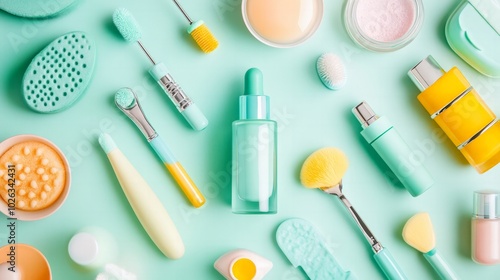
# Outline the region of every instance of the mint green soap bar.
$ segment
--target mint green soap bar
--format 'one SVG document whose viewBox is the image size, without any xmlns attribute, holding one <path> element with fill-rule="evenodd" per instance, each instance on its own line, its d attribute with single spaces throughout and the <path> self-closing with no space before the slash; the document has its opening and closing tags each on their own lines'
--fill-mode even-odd
<svg viewBox="0 0 500 280">
<path fill-rule="evenodd" d="M 70 107 L 82 96 L 91 80 L 94 68 L 96 57 L 96 47 L 93 41 L 83 32 L 78 31 L 65 34 L 52 42 L 33 58 L 24 75 L 22 88 L 25 102 L 31 109 L 40 113 L 54 113 L 62 111 Z"/>
<path fill-rule="evenodd" d="M 450 46 L 462 59 L 468 63 L 478 71 L 487 76 L 498 78 L 500 77 L 500 52 L 497 50 L 500 45 L 500 6 L 493 1 L 489 0 L 469 0 L 462 3 L 452 14 L 448 20 L 446 25 L 445 32 L 447 40 Z"/>
</svg>

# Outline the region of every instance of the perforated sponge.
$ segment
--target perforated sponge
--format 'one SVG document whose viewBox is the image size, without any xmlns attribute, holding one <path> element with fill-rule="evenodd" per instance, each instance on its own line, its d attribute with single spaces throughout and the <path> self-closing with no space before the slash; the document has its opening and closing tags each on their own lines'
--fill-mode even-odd
<svg viewBox="0 0 500 280">
<path fill-rule="evenodd" d="M 318 150 L 311 154 L 303 163 L 300 175 L 301 183 L 308 188 L 317 188 L 332 187 L 339 184 L 348 167 L 348 160 L 345 154 L 341 150 L 336 148 L 327 147 Z"/>
<path fill-rule="evenodd" d="M 94 43 L 85 33 L 77 31 L 66 34 L 56 39 L 35 56 L 25 72 L 23 79 L 23 94 L 27 105 L 32 109 L 41 113 L 53 113 L 65 110 L 75 103 L 83 94 L 86 88 L 91 80 L 95 64 L 96 54 L 96 47 Z"/>
<path fill-rule="evenodd" d="M 0 9 L 17 16 L 29 18 L 44 18 L 57 16 L 71 9 L 79 0 L 59 0 L 55 1 L 39 0 L 0 0 Z"/>
</svg>

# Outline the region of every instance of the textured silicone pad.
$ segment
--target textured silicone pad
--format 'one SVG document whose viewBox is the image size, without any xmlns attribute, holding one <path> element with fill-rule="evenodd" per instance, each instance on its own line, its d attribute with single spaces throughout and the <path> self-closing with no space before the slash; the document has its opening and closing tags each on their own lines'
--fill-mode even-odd
<svg viewBox="0 0 500 280">
<path fill-rule="evenodd" d="M 0 9 L 17 16 L 29 18 L 43 18 L 56 16 L 65 12 L 72 8 L 78 0 L 59 0 L 55 1 L 37 0 L 0 0 Z"/>
<path fill-rule="evenodd" d="M 357 279 L 348 271 L 344 271 L 338 263 L 328 248 L 323 238 L 309 222 L 301 219 L 293 218 L 295 219 L 288 219 L 279 225 L 276 235 L 277 243 L 286 256 L 295 267 L 301 266 L 310 279 L 317 280 L 352 280 Z"/>
<path fill-rule="evenodd" d="M 94 43 L 88 37 L 84 32 L 72 32 L 59 37 L 42 50 L 32 61 L 25 72 L 23 79 L 23 90 L 24 98 L 29 107 L 37 112 L 46 113 L 54 113 L 68 108 L 83 94 L 92 77 L 96 56 L 96 48 Z"/>
</svg>

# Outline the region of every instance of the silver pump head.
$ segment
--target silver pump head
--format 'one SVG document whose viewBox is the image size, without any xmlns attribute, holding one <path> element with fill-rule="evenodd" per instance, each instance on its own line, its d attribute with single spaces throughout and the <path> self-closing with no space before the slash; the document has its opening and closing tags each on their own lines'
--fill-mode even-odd
<svg viewBox="0 0 500 280">
<path fill-rule="evenodd" d="M 420 91 L 424 91 L 426 89 L 438 80 L 445 72 L 433 57 L 429 55 L 429 56 L 420 62 L 407 73 L 411 79 L 419 89 Z"/>
<path fill-rule="evenodd" d="M 473 212 L 475 218 L 486 219 L 493 219 L 500 218 L 500 193 L 496 192 L 491 192 L 485 191 L 483 192 L 474 192 L 474 214 Z"/>
<path fill-rule="evenodd" d="M 361 124 L 363 128 L 367 127 L 378 119 L 379 117 L 365 101 L 363 101 L 358 105 L 351 110 Z"/>
</svg>

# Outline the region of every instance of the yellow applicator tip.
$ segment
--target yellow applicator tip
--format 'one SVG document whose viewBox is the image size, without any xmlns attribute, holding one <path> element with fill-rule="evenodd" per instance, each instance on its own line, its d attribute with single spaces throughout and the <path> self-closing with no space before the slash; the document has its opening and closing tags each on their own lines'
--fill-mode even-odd
<svg viewBox="0 0 500 280">
<path fill-rule="evenodd" d="M 407 221 L 403 229 L 403 238 L 405 242 L 417 250 L 423 253 L 427 253 L 434 249 L 436 245 L 434 232 L 430 217 L 428 213 L 423 212 L 414 215 Z"/>
<path fill-rule="evenodd" d="M 200 20 L 192 23 L 188 29 L 188 32 L 192 37 L 196 43 L 204 53 L 209 53 L 216 49 L 219 44 L 217 40 L 203 21 Z"/>
<path fill-rule="evenodd" d="M 304 162 L 300 174 L 300 180 L 303 185 L 308 188 L 316 188 L 331 187 L 339 184 L 348 167 L 348 160 L 345 154 L 339 149 L 330 147 L 326 147 L 318 150 L 311 154 Z"/>
</svg>

